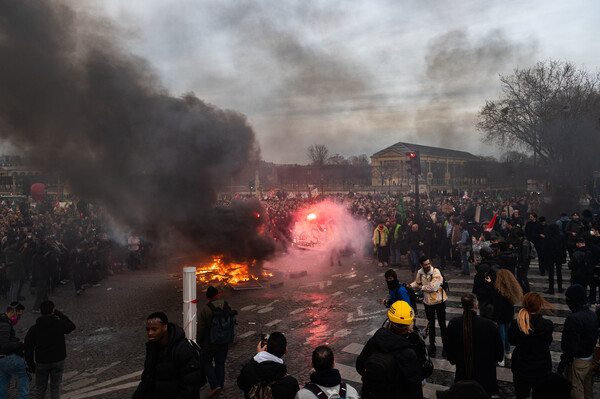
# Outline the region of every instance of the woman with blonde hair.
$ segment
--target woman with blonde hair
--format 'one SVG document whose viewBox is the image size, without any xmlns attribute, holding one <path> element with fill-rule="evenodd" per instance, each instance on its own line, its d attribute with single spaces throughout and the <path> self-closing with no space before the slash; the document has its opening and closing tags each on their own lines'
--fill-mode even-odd
<svg viewBox="0 0 600 399">
<path fill-rule="evenodd" d="M 510 344 L 508 340 L 508 330 L 514 315 L 514 305 L 520 302 L 523 295 L 522 289 L 519 283 L 511 272 L 505 269 L 501 269 L 496 275 L 494 283 L 494 290 L 492 294 L 493 312 L 492 319 L 497 325 L 503 343 L 505 354 L 505 359 L 510 359 L 511 355 L 510 350 Z M 504 367 L 504 359 L 498 364 Z M 486 277 L 486 281 L 491 282 L 490 277 Z"/>
<path fill-rule="evenodd" d="M 552 361 L 549 348 L 552 341 L 553 325 L 552 321 L 543 318 L 542 314 L 550 312 L 556 308 L 544 299 L 541 295 L 535 292 L 526 293 L 522 300 L 522 308 L 519 312 L 516 320 L 510 326 L 508 335 L 510 343 L 515 346 L 511 366 L 516 397 L 517 399 L 528 398 L 533 387 L 552 373 Z"/>
</svg>

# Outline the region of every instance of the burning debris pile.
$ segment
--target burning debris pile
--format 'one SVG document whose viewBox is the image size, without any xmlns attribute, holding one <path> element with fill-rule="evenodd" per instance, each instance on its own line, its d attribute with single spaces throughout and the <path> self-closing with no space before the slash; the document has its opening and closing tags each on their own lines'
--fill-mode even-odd
<svg viewBox="0 0 600 399">
<path fill-rule="evenodd" d="M 219 282 L 237 289 L 250 288 L 262 288 L 258 281 L 267 279 L 274 276 L 272 273 L 268 272 L 257 266 L 255 260 L 247 262 L 229 262 L 225 260 L 223 256 L 214 256 L 212 260 L 194 265 L 196 268 L 196 281 L 199 283 L 212 283 Z"/>
</svg>

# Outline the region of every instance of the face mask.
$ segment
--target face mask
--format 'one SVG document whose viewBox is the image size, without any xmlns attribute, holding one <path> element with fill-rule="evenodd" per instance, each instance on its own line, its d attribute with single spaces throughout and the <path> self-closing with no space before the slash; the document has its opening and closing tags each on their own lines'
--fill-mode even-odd
<svg viewBox="0 0 600 399">
<path fill-rule="evenodd" d="M 389 290 L 392 290 L 398 287 L 399 283 L 397 280 L 393 280 L 391 281 L 387 281 L 387 285 Z"/>
<path fill-rule="evenodd" d="M 13 325 L 16 325 L 18 323 L 19 319 L 19 318 L 15 316 L 16 317 L 11 318 L 10 321 Z"/>
</svg>

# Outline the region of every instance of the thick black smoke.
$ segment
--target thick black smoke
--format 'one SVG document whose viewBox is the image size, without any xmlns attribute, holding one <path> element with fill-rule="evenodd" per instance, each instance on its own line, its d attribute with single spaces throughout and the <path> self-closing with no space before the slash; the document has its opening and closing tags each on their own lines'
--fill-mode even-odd
<svg viewBox="0 0 600 399">
<path fill-rule="evenodd" d="M 258 203 L 239 204 L 230 211 L 214 209 L 217 189 L 230 184 L 230 178 L 259 156 L 253 130 L 243 115 L 233 111 L 224 111 L 202 101 L 192 94 L 179 98 L 171 97 L 160 84 L 146 61 L 121 50 L 111 36 L 112 27 L 105 22 L 78 15 L 63 2 L 0 1 L 0 134 L 18 149 L 36 167 L 57 172 L 70 183 L 76 193 L 105 207 L 116 221 L 131 228 L 151 228 L 162 236 L 182 234 L 202 250 L 234 253 L 235 257 L 264 257 L 273 247 L 256 234 Z"/>
</svg>

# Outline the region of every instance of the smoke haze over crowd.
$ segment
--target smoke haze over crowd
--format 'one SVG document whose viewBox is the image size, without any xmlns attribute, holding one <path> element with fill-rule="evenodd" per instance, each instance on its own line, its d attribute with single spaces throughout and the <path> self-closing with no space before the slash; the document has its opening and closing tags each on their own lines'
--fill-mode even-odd
<svg viewBox="0 0 600 399">
<path fill-rule="evenodd" d="M 256 218 L 253 213 L 260 209 L 258 203 L 239 203 L 229 211 L 212 212 L 217 190 L 259 154 L 254 132 L 244 115 L 234 111 L 222 110 L 190 94 L 177 98 L 170 96 L 147 61 L 123 50 L 111 32 L 117 31 L 107 21 L 78 13 L 62 2 L 17 1 L 0 3 L 0 60 L 2 67 L 0 78 L 0 133 L 36 168 L 57 172 L 68 181 L 77 195 L 92 200 L 105 208 L 118 223 L 131 228 L 152 229 L 159 235 L 182 234 L 197 247 L 210 251 L 233 247 L 240 252 L 247 250 L 259 259 L 271 251 L 271 245 L 256 235 Z M 233 227 L 238 229 L 237 237 L 231 234 Z M 245 257 L 249 253 L 236 253 Z"/>
</svg>

